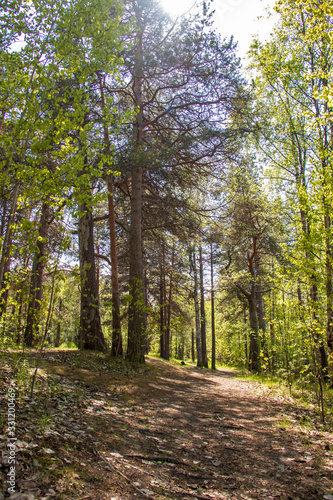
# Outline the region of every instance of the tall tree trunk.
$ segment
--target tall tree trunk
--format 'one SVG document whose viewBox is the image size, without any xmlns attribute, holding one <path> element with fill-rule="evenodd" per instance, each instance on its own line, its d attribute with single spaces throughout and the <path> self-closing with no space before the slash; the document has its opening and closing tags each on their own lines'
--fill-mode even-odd
<svg viewBox="0 0 333 500">
<path fill-rule="evenodd" d="M 0 270 L 0 317 L 5 310 L 6 306 L 6 292 L 5 294 L 6 285 L 5 274 L 9 268 L 10 250 L 11 246 L 12 230 L 12 224 L 13 224 L 17 209 L 17 204 L 19 192 L 19 184 L 16 184 L 14 189 L 12 201 L 10 214 L 7 223 L 3 242 L 1 251 Z"/>
<path fill-rule="evenodd" d="M 256 372 L 260 371 L 260 361 L 259 338 L 259 325 L 257 311 L 257 295 L 255 262 L 257 258 L 257 244 L 259 236 L 254 234 L 252 237 L 253 246 L 252 253 L 248 252 L 247 257 L 249 271 L 251 275 L 250 288 L 250 293 L 237 283 L 236 286 L 246 298 L 248 302 L 249 310 L 250 334 L 249 357 L 249 369 Z"/>
<path fill-rule="evenodd" d="M 129 313 L 127 359 L 133 362 L 144 363 L 145 343 L 145 336 L 143 316 L 144 300 L 143 275 L 142 229 L 142 168 L 139 166 L 132 170 L 132 185 L 131 208 L 130 248 L 129 252 L 130 266 L 130 277 L 129 281 L 130 297 Z"/>
<path fill-rule="evenodd" d="M 191 331 L 191 359 L 194 364 L 195 361 L 195 341 L 194 328 L 192 328 Z"/>
<path fill-rule="evenodd" d="M 82 215 L 79 220 L 79 245 L 80 267 L 81 289 L 81 301 L 80 324 L 79 339 L 80 347 L 84 349 L 98 350 L 103 351 L 106 347 L 101 325 L 99 310 L 99 300 L 97 290 L 96 272 L 94 254 L 93 216 L 91 211 L 85 203 L 80 206 L 80 211 Z"/>
<path fill-rule="evenodd" d="M 309 209 L 306 201 L 306 210 L 301 206 L 304 206 L 304 190 L 306 193 L 307 185 L 305 175 L 305 163 L 301 162 L 296 168 L 296 184 L 298 189 L 298 193 L 300 209 L 299 209 L 302 226 L 302 231 L 305 239 L 308 241 L 311 234 L 311 228 L 307 213 Z M 328 361 L 326 351 L 322 340 L 318 336 L 316 325 L 312 330 L 312 335 L 316 348 L 316 357 L 320 372 L 327 376 L 328 368 Z M 315 325 L 318 321 L 316 311 L 317 307 L 318 297 L 317 286 L 313 259 L 310 252 L 306 248 L 305 253 L 305 258 L 311 268 L 313 273 L 310 279 L 310 296 L 311 298 L 313 311 L 312 315 Z M 329 302 L 327 302 L 327 319 L 328 319 L 330 312 Z M 329 285 L 326 280 L 326 293 L 328 293 Z M 328 324 L 327 322 L 327 341 L 329 336 Z M 324 159 L 322 165 L 325 171 Z M 325 209 L 325 202 L 323 199 L 324 207 Z M 326 225 L 326 219 L 325 221 L 325 227 Z"/>
<path fill-rule="evenodd" d="M 143 280 L 144 299 L 143 318 L 143 330 L 145 333 L 144 338 L 145 346 L 144 350 L 144 354 L 148 354 L 150 349 L 150 339 L 147 334 L 147 329 L 148 319 L 147 315 L 148 303 L 148 285 L 147 274 L 147 270 L 145 266 L 145 262 L 144 261 Z"/>
<path fill-rule="evenodd" d="M 58 313 L 58 317 L 56 333 L 54 345 L 55 347 L 59 347 L 60 343 L 61 329 L 61 320 L 62 302 L 62 298 L 59 299 Z"/>
<path fill-rule="evenodd" d="M 196 255 L 194 251 L 192 253 L 192 264 L 194 279 L 194 294 L 195 314 L 196 336 L 196 342 L 197 364 L 198 367 L 203 367 L 202 360 L 201 333 L 200 316 L 199 306 L 198 293 L 198 281 L 197 270 Z"/>
<path fill-rule="evenodd" d="M 136 17 L 138 30 L 135 51 L 135 63 L 133 79 L 134 103 L 138 110 L 135 120 L 134 127 L 134 148 L 131 171 L 131 217 L 129 249 L 130 271 L 129 281 L 130 295 L 128 330 L 128 336 L 127 359 L 133 362 L 144 363 L 145 345 L 144 314 L 144 298 L 143 265 L 142 230 L 142 202 L 143 192 L 142 188 L 143 168 L 140 157 L 140 151 L 143 144 L 143 119 L 142 96 L 143 70 L 143 52 L 142 43 L 143 29 L 141 25 L 140 13 L 137 10 Z"/>
<path fill-rule="evenodd" d="M 111 354 L 114 356 L 123 356 L 123 350 L 121 328 L 120 302 L 117 253 L 116 238 L 115 210 L 114 203 L 114 186 L 112 176 L 108 175 L 107 179 L 108 193 L 108 218 L 109 222 L 110 244 L 111 270 L 112 302 L 112 341 Z M 108 127 L 105 122 L 103 126 L 104 132 L 104 138 L 106 146 L 106 154 L 111 154 L 111 146 Z M 101 99 L 103 114 L 106 112 L 104 92 L 104 86 L 101 75 L 99 76 Z"/>
<path fill-rule="evenodd" d="M 244 353 L 247 366 L 249 362 L 248 349 L 248 343 L 247 324 L 247 309 L 248 308 L 244 307 L 244 323 L 245 327 L 244 344 Z"/>
<path fill-rule="evenodd" d="M 165 359 L 169 360 L 170 356 L 170 337 L 171 315 L 171 306 L 172 300 L 173 278 L 174 267 L 175 253 L 175 245 L 173 245 L 171 267 L 169 281 L 169 294 L 167 308 L 166 328 L 165 343 Z"/>
<path fill-rule="evenodd" d="M 325 228 L 326 250 L 326 289 L 327 311 L 326 310 L 327 320 L 326 333 L 328 350 L 329 356 L 329 372 L 332 378 L 333 376 L 333 297 L 332 274 L 332 270 L 333 254 L 331 238 L 331 219 L 329 215 L 325 215 Z"/>
<path fill-rule="evenodd" d="M 215 317 L 214 296 L 214 277 L 213 256 L 213 246 L 211 243 L 211 319 L 212 341 L 212 367 L 211 365 L 212 370 L 216 370 L 216 348 L 215 327 Z"/>
<path fill-rule="evenodd" d="M 206 334 L 206 326 L 205 307 L 204 286 L 203 267 L 202 248 L 200 244 L 199 256 L 200 266 L 200 321 L 201 337 L 202 359 L 202 365 L 208 369 L 207 349 Z"/>
<path fill-rule="evenodd" d="M 328 360 L 327 355 L 323 341 L 318 334 L 317 326 L 318 322 L 317 312 L 316 312 L 318 305 L 318 288 L 316 282 L 316 277 L 313 275 L 311 278 L 310 298 L 311 298 L 313 312 L 312 315 L 314 326 L 312 329 L 312 334 L 315 346 L 316 352 L 316 357 L 320 373 L 326 378 L 328 374 Z"/>
<path fill-rule="evenodd" d="M 99 257 L 96 257 L 96 276 L 97 294 L 99 297 L 100 293 L 100 285 L 99 287 L 100 281 L 100 266 Z M 96 244 L 96 251 L 97 255 L 100 255 L 100 248 L 98 244 Z"/>
<path fill-rule="evenodd" d="M 259 338 L 259 325 L 257 309 L 257 295 L 256 272 L 255 263 L 258 262 L 257 247 L 259 235 L 252 235 L 253 247 L 252 254 L 248 253 L 248 266 L 252 279 L 250 283 L 250 292 L 247 296 L 249 306 L 250 334 L 249 359 L 249 369 L 256 372 L 260 371 L 260 361 Z"/>
<path fill-rule="evenodd" d="M 329 372 L 331 379 L 331 386 L 333 383 L 333 282 L 333 253 L 332 230 L 332 217 L 331 213 L 332 209 L 331 204 L 324 199 L 326 210 L 325 215 L 325 229 L 326 251 L 326 291 L 327 303 L 326 320 L 327 318 L 326 333 L 329 358 L 328 360 L 329 366 Z M 329 130 L 330 142 L 327 141 L 327 149 L 330 145 L 331 150 L 333 145 L 333 124 L 332 120 L 329 120 Z"/>
<path fill-rule="evenodd" d="M 42 297 L 42 291 L 43 273 L 45 265 L 45 261 L 47 244 L 46 241 L 48 233 L 50 213 L 50 207 L 48 203 L 43 203 L 41 216 L 39 226 L 39 232 L 33 264 L 30 284 L 29 301 L 26 325 L 24 335 L 24 341 L 26 346 L 31 347 L 36 341 L 39 333 L 40 313 Z"/>
<path fill-rule="evenodd" d="M 257 316 L 257 307 L 255 294 L 256 292 L 256 285 L 252 282 L 252 288 L 248 298 L 250 327 L 251 328 L 250 335 L 249 358 L 249 369 L 256 372 L 260 371 L 259 345 L 259 324 Z"/>
<path fill-rule="evenodd" d="M 320 176 L 322 191 L 322 205 L 324 216 L 325 238 L 326 254 L 325 259 L 326 275 L 325 279 L 326 297 L 326 341 L 328 348 L 328 352 L 331 358 L 329 363 L 322 339 L 319 339 L 318 345 L 320 369 L 321 375 L 329 382 L 329 374 L 333 374 L 333 326 L 332 322 L 333 318 L 333 310 L 332 263 L 333 255 L 331 226 L 332 200 L 330 195 L 332 188 L 331 184 L 332 166 L 329 157 L 332 150 L 332 140 L 333 124 L 331 119 L 328 122 L 322 121 L 323 111 L 319 99 L 315 98 L 314 102 L 316 113 L 316 120 L 318 136 L 320 140 L 319 144 L 319 148 L 321 159 L 321 172 Z M 311 68 L 313 72 L 315 58 L 313 49 L 308 46 L 309 52 L 311 56 Z M 326 77 L 321 77 L 321 83 L 326 91 L 328 86 L 328 81 Z M 324 114 L 331 115 L 332 109 L 326 102 Z M 326 72 L 326 65 L 325 56 L 321 66 Z M 314 83 L 314 79 L 311 79 L 313 96 L 315 94 Z"/>
<path fill-rule="evenodd" d="M 270 366 L 271 372 L 274 373 L 275 371 L 275 322 L 274 324 L 275 316 L 275 298 L 274 291 L 273 291 L 269 293 L 271 294 L 270 299 L 271 305 L 270 310 L 269 327 L 270 339 L 271 349 Z"/>
<path fill-rule="evenodd" d="M 18 293 L 18 301 L 19 305 L 17 317 L 16 328 L 16 341 L 18 345 L 21 343 L 21 326 L 22 314 L 23 300 L 24 292 L 23 285 L 21 289 Z"/>
<path fill-rule="evenodd" d="M 266 323 L 265 325 L 264 309 L 263 300 L 262 289 L 260 281 L 256 284 L 256 292 L 257 312 L 259 329 L 263 332 L 263 337 L 265 340 Z"/>
<path fill-rule="evenodd" d="M 261 345 L 263 353 L 265 358 L 269 358 L 268 351 L 266 336 L 266 327 L 264 311 L 264 305 L 262 289 L 260 278 L 260 273 L 258 270 L 258 280 L 256 286 L 256 298 L 257 308 L 258 324 L 261 335 Z"/>
<path fill-rule="evenodd" d="M 12 236 L 11 234 L 7 244 L 7 246 L 6 255 L 3 272 L 4 279 L 3 280 L 2 285 L 0 288 L 0 316 L 4 313 L 6 312 L 8 300 L 9 292 L 9 287 L 7 283 L 7 279 L 6 279 L 10 272 L 11 259 L 10 256 L 10 251 L 12 244 Z"/>
<path fill-rule="evenodd" d="M 4 254 L 4 268 L 1 266 L 3 277 L 3 279 L 0 284 L 0 315 L 6 312 L 6 307 L 8 299 L 8 288 L 6 285 L 5 275 L 10 271 L 10 250 L 12 242 L 11 234 L 10 234 L 6 248 L 6 249 L 2 248 L 2 257 Z M 2 198 L 2 215 L 1 220 L 0 235 L 2 239 L 5 232 L 6 225 L 9 231 L 7 212 L 7 206 L 8 202 L 7 198 Z"/>
<path fill-rule="evenodd" d="M 1 201 L 2 209 L 1 215 L 0 234 L 1 238 L 3 238 L 5 231 L 5 230 L 7 223 L 7 212 L 8 200 L 7 198 L 3 198 Z"/>
<path fill-rule="evenodd" d="M 165 358 L 165 323 L 164 319 L 165 315 L 164 316 L 165 310 L 165 286 L 164 263 L 164 251 L 163 253 L 162 262 L 160 266 L 160 354 L 161 358 Z"/>
<path fill-rule="evenodd" d="M 111 352 L 113 356 L 123 356 L 123 351 L 121 329 L 120 302 L 119 288 L 118 269 L 116 242 L 116 228 L 115 223 L 114 200 L 114 192 L 112 179 L 109 176 L 108 183 L 108 199 L 109 221 L 111 260 L 112 271 L 111 272 L 112 294 L 112 345 Z"/>
</svg>

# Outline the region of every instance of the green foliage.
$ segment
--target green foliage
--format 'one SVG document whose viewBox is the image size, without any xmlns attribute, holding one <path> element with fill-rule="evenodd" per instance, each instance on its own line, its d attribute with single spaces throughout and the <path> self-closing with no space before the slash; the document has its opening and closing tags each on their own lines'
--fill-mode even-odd
<svg viewBox="0 0 333 500">
<path fill-rule="evenodd" d="M 72 349 L 76 350 L 78 349 L 77 345 L 73 342 L 69 341 L 66 341 L 61 344 L 58 349 Z"/>
</svg>

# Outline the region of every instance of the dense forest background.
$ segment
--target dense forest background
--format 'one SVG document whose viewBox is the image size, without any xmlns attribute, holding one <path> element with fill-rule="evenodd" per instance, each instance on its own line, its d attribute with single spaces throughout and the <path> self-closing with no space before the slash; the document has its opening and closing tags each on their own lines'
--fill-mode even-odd
<svg viewBox="0 0 333 500">
<path fill-rule="evenodd" d="M 147 353 L 158 353 L 164 358 L 192 359 L 199 366 L 215 368 L 217 363 L 232 364 L 302 382 L 329 379 L 333 367 L 332 200 L 333 93 L 332 66 L 333 3 L 322 0 L 279 0 L 274 8 L 281 16 L 268 42 L 253 41 L 247 70 L 240 67 L 235 40 L 222 39 L 212 28 L 214 3 L 204 2 L 195 13 L 172 20 L 154 0 L 113 1 L 109 0 L 4 0 L 1 5 L 0 26 L 0 332 L 2 348 L 59 346 L 104 351 L 140 364 Z"/>
</svg>

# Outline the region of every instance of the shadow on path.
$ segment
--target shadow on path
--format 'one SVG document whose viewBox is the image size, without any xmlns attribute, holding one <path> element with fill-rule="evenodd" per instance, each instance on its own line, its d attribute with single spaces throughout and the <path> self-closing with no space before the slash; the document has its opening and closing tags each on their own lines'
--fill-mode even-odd
<svg viewBox="0 0 333 500">
<path fill-rule="evenodd" d="M 323 499 L 325 493 L 332 491 L 332 473 L 325 461 L 324 449 L 309 446 L 305 447 L 296 431 L 283 429 L 278 425 L 288 408 L 275 401 L 258 397 L 250 383 L 236 379 L 232 373 L 227 371 L 211 372 L 194 368 L 178 368 L 159 360 L 149 358 L 148 363 L 157 369 L 157 376 L 134 387 L 131 392 L 132 411 L 124 411 L 121 423 L 131 429 L 130 435 L 122 437 L 121 453 L 129 459 L 154 464 L 168 485 L 170 493 L 163 498 L 178 498 L 177 487 L 186 488 L 199 498 L 230 499 L 291 499 L 314 500 Z M 153 461 L 154 456 L 161 459 Z"/>
</svg>

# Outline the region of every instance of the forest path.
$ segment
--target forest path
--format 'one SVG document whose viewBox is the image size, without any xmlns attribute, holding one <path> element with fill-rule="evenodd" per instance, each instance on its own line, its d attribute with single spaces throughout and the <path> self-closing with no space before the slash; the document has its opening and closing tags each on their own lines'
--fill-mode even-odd
<svg viewBox="0 0 333 500">
<path fill-rule="evenodd" d="M 280 401 L 260 395 L 260 385 L 240 380 L 230 371 L 211 371 L 189 367 L 180 367 L 152 358 L 147 362 L 154 369 L 155 375 L 132 381 L 121 390 L 116 405 L 110 409 L 107 429 L 103 424 L 99 434 L 99 453 L 113 467 L 128 478 L 126 489 L 118 496 L 104 497 L 122 500 L 136 498 L 167 499 L 218 499 L 222 500 L 259 499 L 281 499 L 303 500 L 333 498 L 332 454 L 326 451 L 332 443 L 328 443 L 329 435 L 314 431 L 310 432 L 302 431 L 290 406 Z M 285 420 L 295 424 L 294 428 L 280 424 Z M 118 474 L 117 483 L 124 477 Z"/>
<path fill-rule="evenodd" d="M 268 395 L 260 384 L 239 379 L 233 371 L 213 371 L 147 358 L 147 366 L 126 372 L 95 363 L 91 354 L 50 350 L 45 353 L 34 400 L 18 400 L 16 405 L 17 439 L 17 495 L 14 500 L 139 500 L 147 498 L 151 500 L 272 500 L 333 500 L 333 435 L 314 426 L 302 427 L 300 422 L 311 415 L 307 409 L 295 408 L 292 402 L 278 396 Z M 12 376 L 9 365 L 3 364 L 0 398 L 2 409 L 6 406 L 6 391 Z M 2 483 L 6 480 L 8 465 L 3 457 L 2 467 Z M 0 438 L 0 451 L 5 452 L 6 441 L 5 432 Z"/>
</svg>

